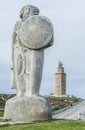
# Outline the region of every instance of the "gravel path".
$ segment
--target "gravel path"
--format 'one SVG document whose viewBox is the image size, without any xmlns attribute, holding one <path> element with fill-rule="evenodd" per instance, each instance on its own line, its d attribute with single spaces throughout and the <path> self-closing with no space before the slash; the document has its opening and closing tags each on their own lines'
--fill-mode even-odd
<svg viewBox="0 0 85 130">
<path fill-rule="evenodd" d="M 68 109 L 52 116 L 54 117 L 52 118 L 57 119 L 69 119 L 76 120 L 80 119 L 81 120 L 85 120 L 85 100 L 83 100 L 83 101 L 76 105 L 71 107 Z"/>
</svg>

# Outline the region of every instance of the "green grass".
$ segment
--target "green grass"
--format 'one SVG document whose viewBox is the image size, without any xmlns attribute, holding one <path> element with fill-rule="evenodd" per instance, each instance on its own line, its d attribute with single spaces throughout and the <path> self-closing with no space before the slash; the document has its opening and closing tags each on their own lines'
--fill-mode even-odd
<svg viewBox="0 0 85 130">
<path fill-rule="evenodd" d="M 16 125 L 7 125 L 9 124 L 2 126 L 0 126 L 0 130 L 85 130 L 85 122 L 78 121 L 64 120 L 49 120 L 51 121 L 38 122 L 32 123 L 34 124 L 30 124 Z"/>
<path fill-rule="evenodd" d="M 4 118 L 0 119 L 0 122 L 8 122 L 10 120 L 2 119 Z"/>
<path fill-rule="evenodd" d="M 0 111 L 0 117 L 3 117 L 4 113 L 3 111 Z"/>
</svg>

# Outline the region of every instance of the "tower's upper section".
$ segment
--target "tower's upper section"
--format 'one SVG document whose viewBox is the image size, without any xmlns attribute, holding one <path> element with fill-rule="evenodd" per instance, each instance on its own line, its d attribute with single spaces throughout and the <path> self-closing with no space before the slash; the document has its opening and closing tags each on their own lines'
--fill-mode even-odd
<svg viewBox="0 0 85 130">
<path fill-rule="evenodd" d="M 62 62 L 59 62 L 58 64 L 57 73 L 64 73 L 64 68 Z"/>
</svg>

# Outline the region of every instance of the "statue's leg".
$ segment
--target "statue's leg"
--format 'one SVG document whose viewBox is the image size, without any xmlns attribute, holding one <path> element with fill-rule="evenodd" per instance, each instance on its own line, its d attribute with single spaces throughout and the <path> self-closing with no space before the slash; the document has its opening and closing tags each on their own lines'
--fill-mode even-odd
<svg viewBox="0 0 85 130">
<path fill-rule="evenodd" d="M 44 58 L 44 49 L 40 49 L 42 50 L 30 50 L 30 64 L 29 78 L 28 81 L 29 79 L 29 83 L 26 87 L 26 91 L 29 93 L 26 95 L 30 96 L 35 95 L 39 95 L 39 91 L 42 77 L 43 64 Z M 25 67 L 28 67 L 29 65 L 27 66 Z"/>
<path fill-rule="evenodd" d="M 12 44 L 12 54 L 11 67 L 11 87 L 12 89 L 16 89 L 17 84 L 16 83 L 15 73 L 15 69 L 14 65 L 15 67 L 15 63 L 14 50 L 14 46 Z"/>
<path fill-rule="evenodd" d="M 23 96 L 25 96 L 26 86 L 25 72 L 25 66 L 26 68 L 25 63 L 25 58 L 23 53 L 20 53 L 17 58 L 17 79 L 18 91 L 18 95 L 22 97 Z"/>
<path fill-rule="evenodd" d="M 25 77 L 26 85 L 26 89 L 25 93 L 26 91 L 25 95 L 28 96 L 29 96 L 30 86 L 30 73 L 31 63 L 31 59 L 30 54 L 31 56 L 31 50 L 29 49 L 25 49 L 24 53 L 26 61 L 25 63 L 26 67 L 25 70 Z"/>
<path fill-rule="evenodd" d="M 19 86 L 18 76 L 17 69 L 18 60 L 17 60 L 20 53 L 20 49 L 19 48 L 15 48 L 14 55 L 14 67 L 15 75 L 15 79 L 14 79 L 16 82 L 16 88 L 17 96 L 19 96 L 20 89 Z"/>
<path fill-rule="evenodd" d="M 22 52 L 20 48 L 16 47 L 18 48 L 15 48 L 14 55 L 14 72 L 15 76 L 13 80 L 17 81 L 16 82 L 16 86 L 17 96 L 24 96 L 26 88 L 25 81 L 25 79 L 24 74 L 25 76 L 24 72 L 25 74 L 24 67 L 25 69 L 25 64 L 24 63 L 25 59 Z"/>
</svg>

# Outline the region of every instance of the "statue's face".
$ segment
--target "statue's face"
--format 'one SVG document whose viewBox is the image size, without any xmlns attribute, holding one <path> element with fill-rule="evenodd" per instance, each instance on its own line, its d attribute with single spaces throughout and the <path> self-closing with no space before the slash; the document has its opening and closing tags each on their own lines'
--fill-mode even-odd
<svg viewBox="0 0 85 130">
<path fill-rule="evenodd" d="M 37 7 L 30 5 L 26 5 L 28 6 L 24 6 L 21 10 L 20 13 L 20 17 L 23 21 L 24 20 L 26 19 L 32 15 L 38 15 L 39 13 L 39 9 Z"/>
</svg>

